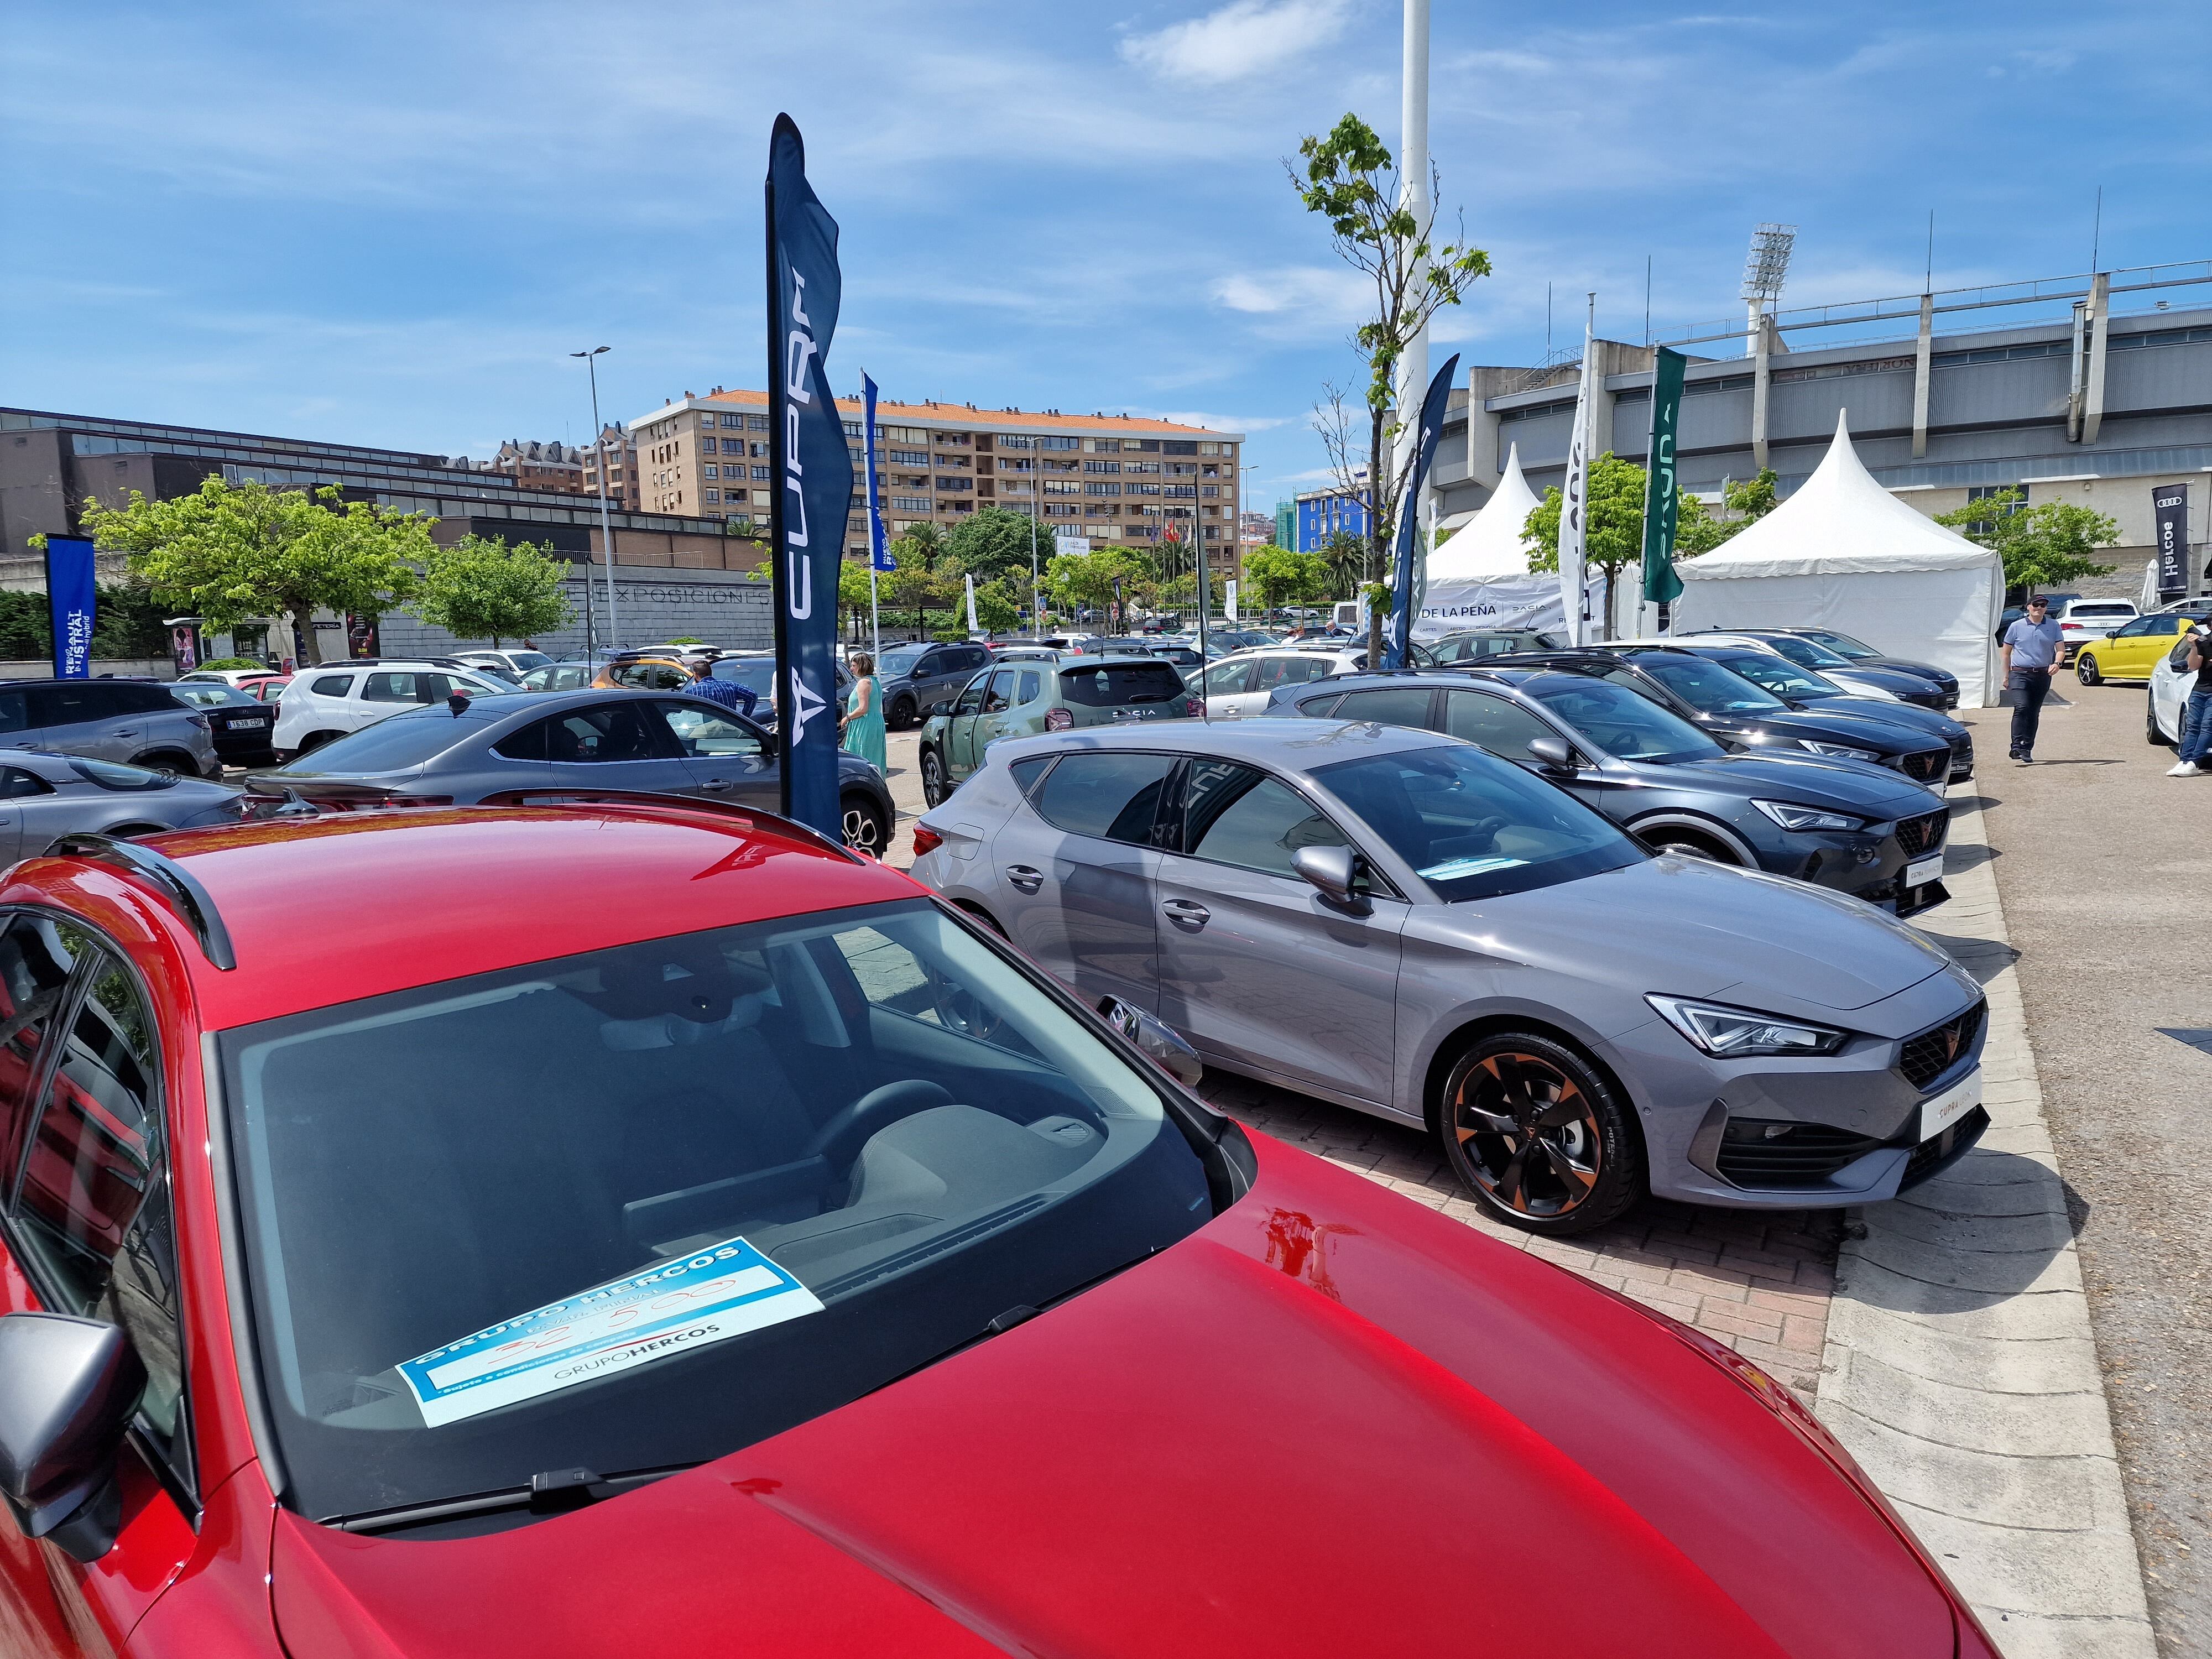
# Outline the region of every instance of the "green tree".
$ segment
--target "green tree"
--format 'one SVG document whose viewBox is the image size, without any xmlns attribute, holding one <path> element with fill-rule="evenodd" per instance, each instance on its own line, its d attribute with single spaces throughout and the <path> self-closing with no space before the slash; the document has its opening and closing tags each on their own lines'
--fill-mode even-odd
<svg viewBox="0 0 2212 1659">
<path fill-rule="evenodd" d="M 1641 563 L 1647 481 L 1646 469 L 1620 459 L 1608 450 L 1589 468 L 1586 564 L 1603 570 L 1606 576 L 1607 616 L 1610 616 L 1613 588 L 1623 569 Z M 1522 540 L 1528 548 L 1531 572 L 1556 572 L 1563 497 L 1559 488 L 1551 487 L 1525 521 Z M 1706 523 L 1702 503 L 1683 495 L 1677 485 L 1678 546 L 1685 528 Z"/>
<path fill-rule="evenodd" d="M 1367 569 L 1368 547 L 1365 538 L 1346 529 L 1331 531 L 1319 553 L 1328 571 L 1328 598 L 1352 598 Z"/>
<path fill-rule="evenodd" d="M 520 639 L 566 627 L 574 613 L 562 586 L 569 567 L 544 547 L 470 534 L 431 555 L 423 571 L 421 591 L 408 608 L 424 623 L 441 628 L 462 641 L 488 640 L 495 650 L 503 640 Z"/>
<path fill-rule="evenodd" d="M 2010 489 L 1936 516 L 1935 521 L 1957 530 L 1974 542 L 2001 552 L 2008 586 L 2033 591 L 2090 576 L 2110 574 L 2116 567 L 2095 561 L 2092 550 L 2117 543 L 2119 527 L 2112 517 L 2075 504 L 2054 502 L 2026 507 L 2024 491 Z"/>
<path fill-rule="evenodd" d="M 1728 517 L 1717 516 L 1695 497 L 1679 496 L 1676 541 L 1677 559 L 1695 558 L 1714 549 L 1774 509 L 1778 503 L 1777 473 L 1770 468 L 1761 470 L 1753 480 L 1727 483 L 1723 492 L 1723 508 Z"/>
<path fill-rule="evenodd" d="M 1044 580 L 1048 592 L 1066 606 L 1103 609 L 1113 602 L 1117 578 L 1127 590 L 1133 584 L 1151 580 L 1147 563 L 1125 549 L 1108 545 L 1086 554 L 1054 555 L 1046 568 Z"/>
<path fill-rule="evenodd" d="M 1394 449 L 1402 422 L 1415 417 L 1413 411 L 1395 410 L 1396 374 L 1407 347 L 1441 307 L 1462 302 L 1474 282 L 1492 270 L 1487 252 L 1461 242 L 1437 244 L 1433 236 L 1441 182 L 1431 173 L 1424 210 L 1403 204 L 1404 186 L 1389 151 L 1365 122 L 1348 112 L 1328 135 L 1304 137 L 1298 149 L 1304 165 L 1285 163 L 1293 188 L 1306 208 L 1327 219 L 1335 252 L 1374 287 L 1374 313 L 1355 331 L 1354 342 L 1367 372 L 1358 399 L 1364 416 L 1364 447 L 1341 389 L 1329 387 L 1316 419 L 1340 487 L 1347 495 L 1369 501 L 1369 524 L 1362 576 L 1371 585 L 1382 580 L 1407 493 L 1407 479 L 1394 471 Z M 1379 605 L 1370 621 L 1370 650 L 1379 661 L 1382 617 Z"/>
<path fill-rule="evenodd" d="M 428 515 L 399 514 L 368 502 L 343 501 L 334 485 L 308 494 L 250 483 L 234 485 L 211 475 L 193 495 L 152 501 L 134 489 L 122 507 L 88 500 L 81 518 L 84 531 L 102 550 L 124 551 L 132 569 L 162 602 L 202 617 L 216 630 L 256 617 L 289 615 L 297 620 L 308 665 L 320 662 L 312 617 L 318 609 L 376 616 L 409 603 L 419 589 L 418 572 L 435 554 Z"/>
<path fill-rule="evenodd" d="M 1328 563 L 1320 554 L 1296 552 L 1270 544 L 1255 549 L 1247 555 L 1243 562 L 1244 577 L 1264 610 L 1271 612 L 1282 605 L 1322 598 L 1329 589 L 1330 574 Z"/>
<path fill-rule="evenodd" d="M 1014 595 L 1003 580 L 978 585 L 975 594 L 977 620 L 983 629 L 994 634 L 1010 633 L 1020 628 L 1023 612 Z"/>
<path fill-rule="evenodd" d="M 944 539 L 935 526 L 924 523 L 889 544 L 896 569 L 881 579 L 890 598 L 915 610 L 917 627 L 927 628 L 926 608 L 943 601 L 944 576 L 956 576 L 957 562 L 944 552 Z"/>
<path fill-rule="evenodd" d="M 1002 507 L 986 506 L 957 523 L 945 538 L 945 549 L 981 580 L 999 579 L 1018 570 L 1025 578 L 1031 567 L 1033 544 L 1039 567 L 1053 555 L 1053 532 L 1050 526 Z"/>
</svg>

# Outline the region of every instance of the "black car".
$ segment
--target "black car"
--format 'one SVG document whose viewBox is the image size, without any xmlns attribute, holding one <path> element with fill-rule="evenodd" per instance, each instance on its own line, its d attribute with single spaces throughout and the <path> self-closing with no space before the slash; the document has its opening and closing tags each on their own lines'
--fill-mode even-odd
<svg viewBox="0 0 2212 1659">
<path fill-rule="evenodd" d="M 1952 758 L 1949 745 L 1933 734 L 1850 712 L 1795 711 L 1778 697 L 1722 665 L 1688 651 L 1666 647 L 1630 647 L 1619 649 L 1525 653 L 1490 658 L 1485 667 L 1544 667 L 1588 674 L 1626 685 L 1698 726 L 1725 747 L 1771 754 L 1794 751 L 1882 766 L 1930 787 L 1941 787 L 1948 779 Z"/>
<path fill-rule="evenodd" d="M 1897 669 L 1856 664 L 1842 655 L 1800 635 L 1777 630 L 1747 629 L 1713 629 L 1681 636 L 1675 643 L 1692 644 L 1704 641 L 1709 633 L 1713 643 L 1753 644 L 1778 652 L 1795 665 L 1827 677 L 1863 695 L 1884 695 L 1940 712 L 1956 708 L 1958 698 L 1955 679 L 1948 691 L 1923 676 Z"/>
<path fill-rule="evenodd" d="M 1449 665 L 1510 653 L 1558 650 L 1569 643 L 1561 635 L 1534 629 L 1462 629 L 1427 642 L 1426 647 L 1437 665 Z"/>
<path fill-rule="evenodd" d="M 270 767 L 277 763 L 272 738 L 276 711 L 269 704 L 237 688 L 215 682 L 174 683 L 168 689 L 178 701 L 206 717 L 216 758 L 226 767 Z"/>
<path fill-rule="evenodd" d="M 1825 628 L 1795 626 L 1769 630 L 1806 639 L 1848 659 L 1852 665 L 1868 667 L 1895 669 L 1923 677 L 1954 696 L 1959 688 L 1956 676 L 1936 665 L 1911 659 L 1895 658 L 1851 635 Z"/>
<path fill-rule="evenodd" d="M 908 727 L 949 707 L 976 671 L 989 665 L 992 655 L 985 645 L 966 642 L 911 643 L 884 647 L 878 666 L 878 680 L 886 725 L 894 731 Z"/>
<path fill-rule="evenodd" d="M 1949 814 L 1940 797 L 1911 781 L 1861 764 L 1805 756 L 1731 755 L 1696 726 L 1627 687 L 1589 675 L 1543 668 L 1487 667 L 1445 672 L 1346 676 L 1285 690 L 1273 708 L 1317 718 L 1359 720 L 1431 729 L 1468 739 L 1541 775 L 1657 852 L 1711 860 L 1800 879 L 1910 915 L 1949 897 L 1940 878 Z"/>
<path fill-rule="evenodd" d="M 1951 781 L 1958 781 L 1972 775 L 1974 755 L 1971 729 L 1944 713 L 1908 702 L 1866 697 L 1833 678 L 1796 665 L 1786 658 L 1753 646 L 1698 644 L 1694 635 L 1685 637 L 1681 648 L 1713 661 L 1778 697 L 1791 708 L 1813 712 L 1855 714 L 1894 725 L 1923 731 L 1946 742 L 1952 750 Z"/>
</svg>

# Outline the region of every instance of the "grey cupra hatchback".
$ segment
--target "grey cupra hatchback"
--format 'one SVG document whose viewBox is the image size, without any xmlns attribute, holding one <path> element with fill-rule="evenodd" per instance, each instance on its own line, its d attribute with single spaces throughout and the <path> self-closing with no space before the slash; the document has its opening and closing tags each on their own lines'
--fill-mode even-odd
<svg viewBox="0 0 2212 1659">
<path fill-rule="evenodd" d="M 1650 852 L 1563 791 L 1472 744 L 1437 733 L 1364 723 L 1268 719 L 1064 734 L 1000 742 L 967 786 L 921 818 L 915 877 L 1003 933 L 1089 999 L 1124 999 L 1182 1031 L 1207 1063 L 1431 1130 L 1458 1176 L 1499 1218 L 1551 1234 L 1579 1231 L 1616 1215 L 1644 1191 L 1698 1204 L 1802 1207 L 1879 1201 L 1946 1167 L 1979 1139 L 1983 997 L 1974 981 L 1915 932 L 1861 901 L 1765 873 Z"/>
</svg>

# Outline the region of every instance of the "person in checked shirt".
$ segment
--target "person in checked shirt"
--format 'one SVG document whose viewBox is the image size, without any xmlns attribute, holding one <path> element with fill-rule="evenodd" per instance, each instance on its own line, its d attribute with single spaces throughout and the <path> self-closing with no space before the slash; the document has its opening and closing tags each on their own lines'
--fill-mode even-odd
<svg viewBox="0 0 2212 1659">
<path fill-rule="evenodd" d="M 757 701 L 757 694 L 739 682 L 716 678 L 712 674 L 710 662 L 692 665 L 693 682 L 690 689 L 692 693 L 727 708 L 750 719 L 753 714 Z"/>
</svg>

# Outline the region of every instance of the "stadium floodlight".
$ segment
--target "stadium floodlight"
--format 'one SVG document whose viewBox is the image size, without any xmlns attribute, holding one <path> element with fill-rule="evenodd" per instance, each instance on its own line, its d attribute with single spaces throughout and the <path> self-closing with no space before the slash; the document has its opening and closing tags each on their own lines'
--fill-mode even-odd
<svg viewBox="0 0 2212 1659">
<path fill-rule="evenodd" d="M 1742 281 L 1741 296 L 1747 303 L 1747 355 L 1755 355 L 1765 314 L 1780 295 L 1793 250 L 1797 226 L 1763 222 L 1753 231 Z"/>
</svg>

